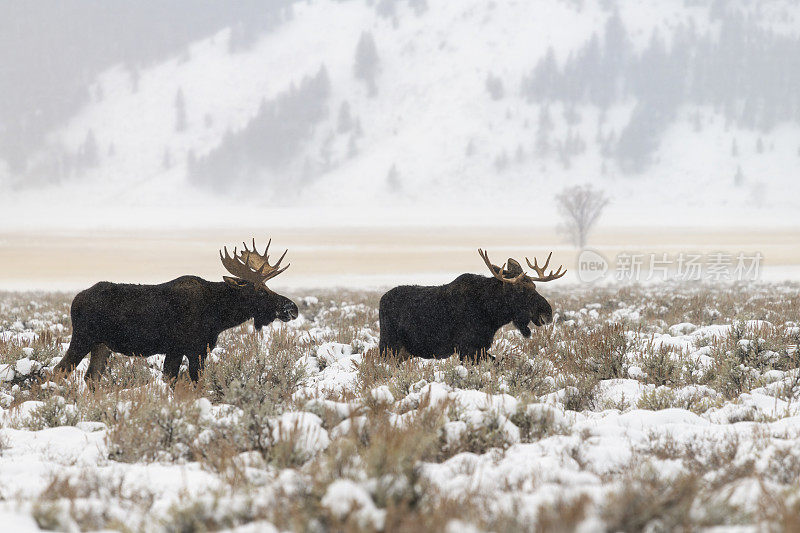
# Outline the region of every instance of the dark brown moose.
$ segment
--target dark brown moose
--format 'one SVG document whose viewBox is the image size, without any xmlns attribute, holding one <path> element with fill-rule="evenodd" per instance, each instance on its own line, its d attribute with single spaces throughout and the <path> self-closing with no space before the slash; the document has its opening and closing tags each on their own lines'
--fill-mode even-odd
<svg viewBox="0 0 800 533">
<path fill-rule="evenodd" d="M 525 337 L 530 336 L 529 322 L 539 326 L 552 322 L 552 307 L 536 290 L 535 282 L 545 282 L 560 278 L 567 272 L 561 267 L 545 275 L 552 253 L 541 268 L 535 260 L 533 264 L 526 258 L 527 265 L 536 272 L 537 277 L 530 277 L 514 259 L 509 258 L 506 264 L 499 267 L 491 263 L 486 252 L 478 248 L 479 254 L 491 272 L 492 277 L 466 273 L 447 284 L 439 286 L 400 286 L 392 289 L 382 296 L 379 309 L 380 331 L 379 347 L 381 354 L 398 355 L 403 349 L 408 355 L 426 358 L 442 358 L 457 353 L 463 358 L 476 358 L 486 354 L 497 330 L 511 321 Z"/>
<path fill-rule="evenodd" d="M 263 254 L 257 253 L 254 239 L 251 251 L 246 245 L 239 253 L 235 247 L 231 257 L 226 247 L 219 253 L 223 266 L 235 277 L 223 276 L 224 282 L 211 282 L 195 276 L 184 276 L 158 285 L 143 285 L 100 282 L 78 294 L 72 302 L 71 311 L 73 334 L 66 354 L 54 370 L 68 375 L 91 350 L 91 357 L 86 380 L 97 379 L 103 373 L 110 351 L 130 356 L 148 356 L 165 353 L 164 376 L 175 380 L 184 356 L 188 358 L 190 379 L 197 381 L 208 351 L 216 345 L 219 334 L 252 318 L 257 330 L 277 319 L 286 322 L 298 317 L 298 308 L 291 300 L 270 290 L 265 283 L 290 267 L 279 268 L 286 251 L 273 266 L 268 261 L 269 243 Z"/>
</svg>

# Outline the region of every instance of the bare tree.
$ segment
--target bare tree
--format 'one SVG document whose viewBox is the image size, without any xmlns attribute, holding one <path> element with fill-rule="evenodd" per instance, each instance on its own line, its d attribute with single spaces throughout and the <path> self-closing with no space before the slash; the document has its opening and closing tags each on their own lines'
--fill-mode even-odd
<svg viewBox="0 0 800 533">
<path fill-rule="evenodd" d="M 579 248 L 583 248 L 586 243 L 588 233 L 596 222 L 603 210 L 608 205 L 609 200 L 603 192 L 587 184 L 564 188 L 556 197 L 556 201 L 563 220 L 558 229 L 569 236 L 570 240 Z"/>
</svg>

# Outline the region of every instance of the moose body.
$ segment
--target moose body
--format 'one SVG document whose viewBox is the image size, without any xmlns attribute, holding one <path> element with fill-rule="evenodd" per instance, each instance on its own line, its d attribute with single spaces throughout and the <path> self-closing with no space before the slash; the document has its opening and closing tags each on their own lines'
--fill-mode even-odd
<svg viewBox="0 0 800 533">
<path fill-rule="evenodd" d="M 539 326 L 552 321 L 552 308 L 545 298 L 536 292 L 533 279 L 524 274 L 516 261 L 509 259 L 509 270 L 491 265 L 486 256 L 485 260 L 494 277 L 471 274 L 463 274 L 450 283 L 439 286 L 400 286 L 392 289 L 382 296 L 379 306 L 380 334 L 379 351 L 395 355 L 404 350 L 409 355 L 425 358 L 442 358 L 457 353 L 462 357 L 475 358 L 486 354 L 498 329 L 512 322 L 524 336 L 530 337 L 529 322 Z M 564 275 L 560 271 L 547 277 L 541 272 L 538 281 L 548 281 Z"/>
<path fill-rule="evenodd" d="M 86 379 L 97 379 L 104 370 L 110 351 L 130 356 L 150 356 L 156 354 L 165 354 L 164 373 L 170 379 L 176 378 L 184 356 L 188 357 L 190 378 L 197 381 L 208 350 L 215 347 L 220 333 L 253 318 L 257 330 L 275 320 L 288 321 L 298 317 L 298 307 L 290 300 L 267 289 L 265 285 L 246 279 L 225 277 L 225 282 L 211 282 L 195 276 L 183 276 L 171 281 L 155 285 L 141 285 L 100 282 L 78 294 L 72 302 L 71 311 L 73 334 L 67 353 L 55 369 L 69 374 L 91 350 L 90 363 Z"/>
</svg>

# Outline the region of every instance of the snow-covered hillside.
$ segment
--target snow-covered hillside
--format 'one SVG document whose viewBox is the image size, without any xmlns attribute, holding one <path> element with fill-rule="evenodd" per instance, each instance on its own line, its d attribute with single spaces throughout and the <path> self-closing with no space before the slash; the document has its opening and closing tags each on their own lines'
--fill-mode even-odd
<svg viewBox="0 0 800 533">
<path fill-rule="evenodd" d="M 793 201 L 800 191 L 800 106 L 788 92 L 800 82 L 787 71 L 781 91 L 757 86 L 754 69 L 742 73 L 742 86 L 708 96 L 698 80 L 704 68 L 724 70 L 726 35 L 739 27 L 754 65 L 763 59 L 765 80 L 784 67 L 799 48 L 800 8 L 789 2 L 713 3 L 574 1 L 348 1 L 316 0 L 293 4 L 285 21 L 259 34 L 250 47 L 231 47 L 232 28 L 222 29 L 136 72 L 120 64 L 101 73 L 88 87 L 93 97 L 63 124 L 53 130 L 27 165 L 29 174 L 0 169 L 6 219 L 42 206 L 51 213 L 80 206 L 183 206 L 201 220 L 197 208 L 213 206 L 359 206 L 428 209 L 457 208 L 553 219 L 553 197 L 564 185 L 589 182 L 606 191 L 613 200 L 605 222 L 681 223 L 687 219 L 711 223 L 797 224 L 800 219 Z M 607 98 L 592 96 L 600 80 L 612 80 Z M 659 65 L 663 58 L 677 74 L 672 80 Z M 724 94 L 727 108 L 714 99 Z"/>
</svg>

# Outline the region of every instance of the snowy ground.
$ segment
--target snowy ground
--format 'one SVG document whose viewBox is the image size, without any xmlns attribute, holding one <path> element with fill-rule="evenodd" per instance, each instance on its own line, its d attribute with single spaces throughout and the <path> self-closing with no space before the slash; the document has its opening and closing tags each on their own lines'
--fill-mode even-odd
<svg viewBox="0 0 800 533">
<path fill-rule="evenodd" d="M 543 287 L 557 314 L 556 323 L 525 339 L 509 328 L 497 336 L 493 350 L 496 360 L 473 363 L 458 360 L 393 362 L 376 357 L 378 292 L 330 291 L 311 296 L 294 295 L 302 316 L 287 327 L 275 326 L 255 335 L 247 324 L 224 335 L 197 389 L 182 380 L 173 390 L 160 379 L 160 356 L 145 360 L 113 356 L 106 377 L 94 392 L 84 386 L 80 375 L 60 383 L 47 382 L 48 369 L 58 361 L 69 341 L 68 295 L 0 293 L 0 521 L 15 531 L 47 529 L 204 530 L 410 530 L 663 531 L 676 529 L 795 530 L 800 526 L 800 405 L 800 286 L 795 284 L 683 285 L 669 283 L 643 287 Z"/>
</svg>

